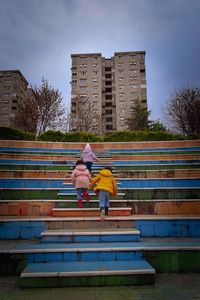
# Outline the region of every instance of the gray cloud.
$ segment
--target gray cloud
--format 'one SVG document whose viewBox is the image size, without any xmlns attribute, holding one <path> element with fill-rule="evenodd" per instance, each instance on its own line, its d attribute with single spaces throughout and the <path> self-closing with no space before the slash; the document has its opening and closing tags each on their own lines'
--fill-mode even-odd
<svg viewBox="0 0 200 300">
<path fill-rule="evenodd" d="M 46 78 L 53 86 L 61 91 L 67 104 L 70 98 L 70 72 L 71 62 L 70 57 L 71 53 L 100 52 L 106 57 L 110 57 L 116 51 L 146 50 L 147 82 L 149 110 L 151 110 L 153 119 L 162 118 L 161 109 L 173 89 L 188 84 L 194 84 L 199 85 L 200 70 L 198 56 L 200 49 L 199 37 L 200 33 L 199 22 L 200 0 L 170 0 L 166 1 L 160 0 L 65 0 L 0 0 L 0 69 L 20 69 L 29 82 L 39 84 L 42 77 Z"/>
</svg>

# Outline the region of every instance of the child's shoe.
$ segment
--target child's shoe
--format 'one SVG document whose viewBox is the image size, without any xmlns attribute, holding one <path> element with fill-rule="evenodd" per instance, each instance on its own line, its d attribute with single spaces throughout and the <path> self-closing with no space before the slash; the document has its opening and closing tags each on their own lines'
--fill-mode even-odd
<svg viewBox="0 0 200 300">
<path fill-rule="evenodd" d="M 84 190 L 83 194 L 86 199 L 87 202 L 90 201 L 90 197 L 88 193 L 85 191 Z"/>
<path fill-rule="evenodd" d="M 101 221 L 104 221 L 105 219 L 105 210 L 103 209 L 101 209 L 100 217 Z"/>
<path fill-rule="evenodd" d="M 78 200 L 78 208 L 82 208 L 82 200 Z"/>
</svg>

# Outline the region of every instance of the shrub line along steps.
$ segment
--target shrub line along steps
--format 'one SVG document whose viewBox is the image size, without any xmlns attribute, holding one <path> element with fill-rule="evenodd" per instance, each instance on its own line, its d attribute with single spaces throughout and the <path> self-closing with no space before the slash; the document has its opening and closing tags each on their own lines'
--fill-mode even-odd
<svg viewBox="0 0 200 300">
<path fill-rule="evenodd" d="M 100 221 L 97 208 L 98 202 L 96 194 L 91 193 L 91 201 L 80 210 L 73 207 L 76 203 L 75 192 L 68 183 L 70 179 L 60 176 L 64 170 L 69 177 L 73 163 L 71 159 L 77 159 L 84 144 L 66 143 L 30 142 L 15 142 L 5 141 L 0 149 L 1 154 L 1 180 L 10 184 L 2 175 L 2 171 L 7 169 L 7 175 L 12 179 L 8 172 L 19 171 L 29 184 L 26 189 L 22 185 L 22 189 L 4 187 L 0 191 L 3 200 L 0 204 L 3 207 L 11 205 L 16 212 L 27 213 L 27 217 L 20 216 L 14 217 L 6 215 L 0 218 L 0 238 L 9 240 L 18 238 L 27 240 L 11 250 L 10 254 L 15 254 L 16 266 L 19 259 L 18 254 L 23 256 L 28 264 L 21 274 L 20 287 L 107 285 L 154 283 L 155 279 L 155 270 L 180 271 L 199 271 L 196 263 L 200 258 L 199 250 L 200 224 L 199 202 L 200 196 L 199 178 L 200 160 L 200 141 L 139 142 L 129 143 L 95 143 L 91 145 L 95 149 L 102 149 L 98 154 L 102 161 L 94 165 L 94 174 L 104 165 L 112 165 L 115 173 L 119 172 L 118 180 L 121 184 L 119 186 L 120 195 L 111 201 L 110 215 L 104 223 Z M 35 174 L 39 176 L 40 182 L 45 183 L 45 179 L 50 178 L 48 187 L 32 188 L 28 187 L 31 182 Z M 53 214 L 59 211 L 70 214 L 79 213 L 79 217 L 70 216 L 66 217 L 48 216 L 49 211 Z M 56 188 L 52 186 L 58 179 L 66 183 Z M 32 248 L 26 250 L 28 239 L 36 239 L 36 242 L 32 241 Z M 155 242 L 148 240 L 140 241 L 140 237 L 160 239 Z M 25 207 L 18 209 L 25 201 L 29 202 L 29 211 Z M 41 202 L 51 206 L 42 212 Z M 176 241 L 166 241 L 165 237 L 176 237 Z M 166 261 L 174 261 L 173 266 L 165 265 Z M 186 242 L 179 238 L 193 238 Z M 38 217 L 36 213 L 44 213 L 43 217 Z M 6 157 L 6 151 L 14 152 Z M 117 210 L 119 215 L 111 216 Z M 36 173 L 27 178 L 35 169 Z M 4 246 L 5 255 L 9 254 Z M 162 184 L 155 187 L 155 182 Z M 123 216 L 124 211 L 130 215 Z M 98 215 L 89 216 L 91 212 Z M 27 160 L 15 159 L 21 157 Z M 13 165 L 14 160 L 19 164 Z M 56 176 L 51 175 L 57 171 Z M 30 217 L 31 210 L 34 214 Z M 142 179 L 134 176 L 142 176 Z"/>
</svg>

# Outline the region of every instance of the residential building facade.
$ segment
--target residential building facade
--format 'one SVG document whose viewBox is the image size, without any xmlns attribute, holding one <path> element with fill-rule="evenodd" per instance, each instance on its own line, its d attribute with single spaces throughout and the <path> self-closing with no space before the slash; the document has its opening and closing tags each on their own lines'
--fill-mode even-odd
<svg viewBox="0 0 200 300">
<path fill-rule="evenodd" d="M 79 107 L 89 101 L 93 105 L 94 109 L 101 117 L 102 133 L 124 130 L 127 130 L 127 118 L 135 101 L 140 101 L 144 108 L 147 108 L 146 68 L 145 67 L 145 51 L 134 51 L 132 52 L 116 52 L 113 57 L 109 58 L 102 57 L 101 53 L 83 54 L 72 54 L 71 83 L 71 117 L 72 119 L 77 117 L 77 111 Z M 76 130 L 75 124 L 70 130 Z"/>
<path fill-rule="evenodd" d="M 28 86 L 28 82 L 19 70 L 0 70 L 0 126 L 8 126 L 8 127 L 13 125 L 13 122 L 17 112 L 18 103 L 22 100 L 27 97 Z"/>
</svg>

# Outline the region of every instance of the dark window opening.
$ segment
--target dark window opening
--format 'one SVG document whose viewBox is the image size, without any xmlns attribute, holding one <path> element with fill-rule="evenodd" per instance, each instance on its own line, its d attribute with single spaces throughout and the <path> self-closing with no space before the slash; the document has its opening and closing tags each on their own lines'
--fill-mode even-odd
<svg viewBox="0 0 200 300">
<path fill-rule="evenodd" d="M 112 117 L 106 117 L 106 121 L 108 122 L 112 122 Z"/>
<path fill-rule="evenodd" d="M 108 104 L 107 102 L 105 106 L 108 107 L 112 107 L 112 102 L 108 102 Z"/>
</svg>

